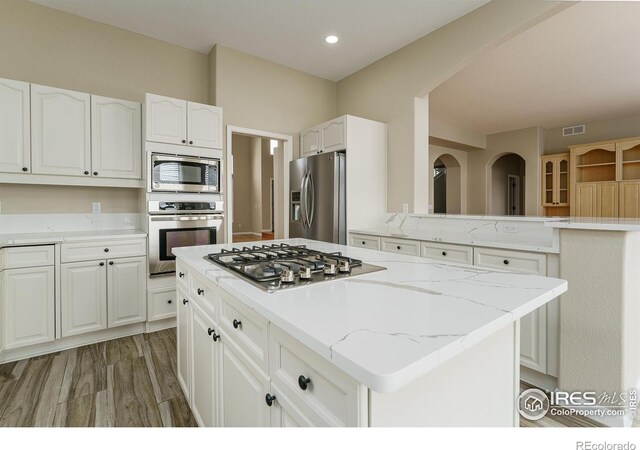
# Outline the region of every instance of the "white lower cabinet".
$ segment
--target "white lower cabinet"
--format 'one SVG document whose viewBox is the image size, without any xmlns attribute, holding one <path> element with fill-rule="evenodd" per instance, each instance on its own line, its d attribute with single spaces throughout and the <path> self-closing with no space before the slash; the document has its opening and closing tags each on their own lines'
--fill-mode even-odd
<svg viewBox="0 0 640 450">
<path fill-rule="evenodd" d="M 3 300 L 0 304 L 0 317 L 2 321 L 2 339 L 0 339 L 0 350 L 6 350 L 53 341 L 55 337 L 55 314 L 54 266 L 36 267 L 9 269 L 0 273 L 0 292 Z"/>
<path fill-rule="evenodd" d="M 101 330 L 107 328 L 107 271 L 105 261 L 90 261 L 86 262 L 61 264 L 61 336 L 66 337 Z"/>
<path fill-rule="evenodd" d="M 287 397 L 283 390 L 278 389 L 277 385 L 273 384 L 271 390 L 277 401 L 274 404 L 271 409 L 271 427 L 311 427 L 315 426 L 312 420 L 305 415 L 296 404 Z"/>
<path fill-rule="evenodd" d="M 220 348 L 219 341 L 213 341 L 213 336 L 218 334 L 213 322 L 195 303 L 192 307 L 193 314 L 191 339 L 192 339 L 191 367 L 192 377 L 192 395 L 190 405 L 195 418 L 199 426 L 208 427 L 219 426 L 219 400 Z M 182 334 L 182 330 L 178 329 L 178 335 Z"/>
<path fill-rule="evenodd" d="M 190 402 L 192 397 L 191 392 L 191 353 L 192 349 L 191 340 L 193 313 L 187 296 L 181 289 L 177 289 L 177 296 L 177 377 L 185 396 L 187 402 Z"/>
<path fill-rule="evenodd" d="M 108 260 L 107 289 L 108 327 L 115 327 L 144 321 L 146 317 L 146 257 L 141 257 Z"/>
</svg>

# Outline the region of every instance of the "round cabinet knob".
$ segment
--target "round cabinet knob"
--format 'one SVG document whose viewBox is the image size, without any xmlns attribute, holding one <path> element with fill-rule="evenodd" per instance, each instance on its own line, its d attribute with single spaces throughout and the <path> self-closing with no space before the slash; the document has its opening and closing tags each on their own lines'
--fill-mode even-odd
<svg viewBox="0 0 640 450">
<path fill-rule="evenodd" d="M 503 259 L 503 263 L 506 265 L 510 264 L 509 263 L 509 260 L 505 259 L 504 261 Z"/>
<path fill-rule="evenodd" d="M 93 172 L 93 175 L 96 176 L 98 175 L 98 172 Z"/>
<path fill-rule="evenodd" d="M 202 295 L 204 292 L 204 290 L 199 288 L 197 290 L 198 295 Z"/>
<path fill-rule="evenodd" d="M 179 275 L 180 278 L 183 278 L 184 277 L 184 273 L 180 272 Z"/>
<path fill-rule="evenodd" d="M 214 329 L 210 328 L 208 328 L 208 335 L 211 336 L 215 331 Z"/>
<path fill-rule="evenodd" d="M 242 322 L 236 319 L 234 319 L 233 322 L 233 326 L 236 330 L 237 329 L 242 325 Z"/>
<path fill-rule="evenodd" d="M 445 252 L 444 250 L 442 253 L 442 256 L 446 256 L 447 254 L 446 250 Z"/>
<path fill-rule="evenodd" d="M 186 143 L 186 140 L 184 140 L 180 141 L 184 144 Z"/>
<path fill-rule="evenodd" d="M 219 335 L 214 332 L 212 335 L 213 341 L 216 342 L 217 342 L 220 337 L 220 335 Z"/>
<path fill-rule="evenodd" d="M 183 299 L 183 305 L 185 305 L 189 302 L 188 301 L 187 299 Z"/>
<path fill-rule="evenodd" d="M 109 248 L 105 248 L 104 251 L 106 253 L 110 252 L 109 251 Z"/>
<path fill-rule="evenodd" d="M 29 169 L 27 167 L 23 167 L 22 170 L 22 171 L 27 172 Z"/>
<path fill-rule="evenodd" d="M 109 265 L 114 265 L 114 262 L 113 261 L 109 261 Z"/>
<path fill-rule="evenodd" d="M 189 144 L 192 145 L 193 145 L 193 141 L 189 141 Z"/>
<path fill-rule="evenodd" d="M 265 397 L 265 401 L 268 406 L 271 407 L 276 399 L 276 396 L 271 394 L 267 393 Z"/>
<path fill-rule="evenodd" d="M 85 176 L 86 175 L 89 175 L 89 171 L 84 171 Z"/>
<path fill-rule="evenodd" d="M 399 244 L 397 247 L 397 250 L 400 250 L 401 248 L 401 247 Z"/>
<path fill-rule="evenodd" d="M 362 245 L 365 245 L 365 241 L 362 241 Z"/>
<path fill-rule="evenodd" d="M 172 304 L 172 300 L 168 300 L 167 302 L 168 304 Z"/>
<path fill-rule="evenodd" d="M 106 264 L 104 262 L 100 262 L 99 265 L 99 266 L 103 266 Z"/>
<path fill-rule="evenodd" d="M 303 376 L 305 375 L 300 375 L 298 379 L 298 383 L 301 390 L 307 390 L 308 386 L 311 382 L 310 378 Z"/>
</svg>

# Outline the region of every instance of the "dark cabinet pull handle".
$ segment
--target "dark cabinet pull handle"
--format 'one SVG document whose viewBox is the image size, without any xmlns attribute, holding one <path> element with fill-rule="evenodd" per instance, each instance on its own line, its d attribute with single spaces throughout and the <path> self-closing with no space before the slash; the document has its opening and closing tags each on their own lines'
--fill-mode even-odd
<svg viewBox="0 0 640 450">
<path fill-rule="evenodd" d="M 365 245 L 365 241 L 362 241 L 362 245 Z"/>
<path fill-rule="evenodd" d="M 109 248 L 105 248 L 104 251 L 105 253 L 109 252 Z"/>
<path fill-rule="evenodd" d="M 267 393 L 265 397 L 265 401 L 268 406 L 271 407 L 276 399 L 276 396 L 271 394 Z"/>
<path fill-rule="evenodd" d="M 308 386 L 311 382 L 310 378 L 300 375 L 298 379 L 298 382 L 300 389 L 305 390 L 307 390 Z"/>
<path fill-rule="evenodd" d="M 188 301 L 187 299 L 183 299 L 183 305 L 185 305 L 189 302 Z"/>
<path fill-rule="evenodd" d="M 192 145 L 193 143 L 193 141 L 189 141 L 189 144 Z"/>
<path fill-rule="evenodd" d="M 114 262 L 113 261 L 109 261 L 109 265 L 114 265 Z"/>
<path fill-rule="evenodd" d="M 86 175 L 89 175 L 89 171 L 84 171 L 85 176 Z"/>
<path fill-rule="evenodd" d="M 442 253 L 442 256 L 446 256 L 447 254 L 446 250 L 445 252 L 444 250 Z"/>
<path fill-rule="evenodd" d="M 510 264 L 508 263 L 510 262 L 506 259 L 502 262 L 506 265 Z"/>
<path fill-rule="evenodd" d="M 211 336 L 215 331 L 214 329 L 210 328 L 208 328 L 208 335 Z"/>
<path fill-rule="evenodd" d="M 167 304 L 168 302 L 168 304 L 172 304 L 172 300 L 168 300 Z"/>
<path fill-rule="evenodd" d="M 198 295 L 202 295 L 204 292 L 204 290 L 199 288 L 197 290 Z"/>
<path fill-rule="evenodd" d="M 104 262 L 100 262 L 99 265 L 99 266 L 103 266 L 106 264 Z"/>
<path fill-rule="evenodd" d="M 397 247 L 397 250 L 400 250 L 401 248 L 401 247 L 399 244 Z"/>
<path fill-rule="evenodd" d="M 22 170 L 22 171 L 27 172 L 29 169 L 27 167 L 23 167 Z"/>
<path fill-rule="evenodd" d="M 237 329 L 242 325 L 242 322 L 236 319 L 234 319 L 233 322 L 233 326 L 236 330 Z"/>
<path fill-rule="evenodd" d="M 95 176 L 99 175 L 98 174 L 97 170 L 96 172 L 93 172 L 94 177 Z"/>
<path fill-rule="evenodd" d="M 181 142 L 184 144 L 186 143 L 186 140 L 183 139 Z"/>
<path fill-rule="evenodd" d="M 183 278 L 184 277 L 184 273 L 180 272 L 179 275 L 180 278 Z"/>
<path fill-rule="evenodd" d="M 220 337 L 220 335 L 219 335 L 214 332 L 212 335 L 213 341 L 216 342 L 217 342 Z"/>
</svg>

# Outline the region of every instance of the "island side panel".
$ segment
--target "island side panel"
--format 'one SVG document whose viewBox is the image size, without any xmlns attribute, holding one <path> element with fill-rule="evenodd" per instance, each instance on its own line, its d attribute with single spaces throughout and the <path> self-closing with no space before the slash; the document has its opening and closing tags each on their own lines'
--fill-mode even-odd
<svg viewBox="0 0 640 450">
<path fill-rule="evenodd" d="M 369 401 L 369 426 L 376 427 L 407 426 L 454 426 L 458 427 L 471 426 L 518 427 L 517 399 L 519 392 L 519 320 L 497 332 L 410 384 L 391 394 L 381 394 L 370 390 Z"/>
</svg>

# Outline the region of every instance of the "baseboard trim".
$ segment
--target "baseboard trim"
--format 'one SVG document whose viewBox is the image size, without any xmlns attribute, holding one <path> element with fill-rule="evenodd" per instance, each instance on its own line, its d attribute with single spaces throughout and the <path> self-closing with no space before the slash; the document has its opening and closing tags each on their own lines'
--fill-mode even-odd
<svg viewBox="0 0 640 450">
<path fill-rule="evenodd" d="M 165 319 L 151 322 L 146 322 L 145 331 L 147 333 L 149 333 L 176 327 L 177 321 L 175 317 Z"/>
<path fill-rule="evenodd" d="M 252 235 L 250 236 L 261 236 L 261 233 L 253 232 L 236 232 L 238 233 L 233 233 L 233 236 Z"/>
</svg>

